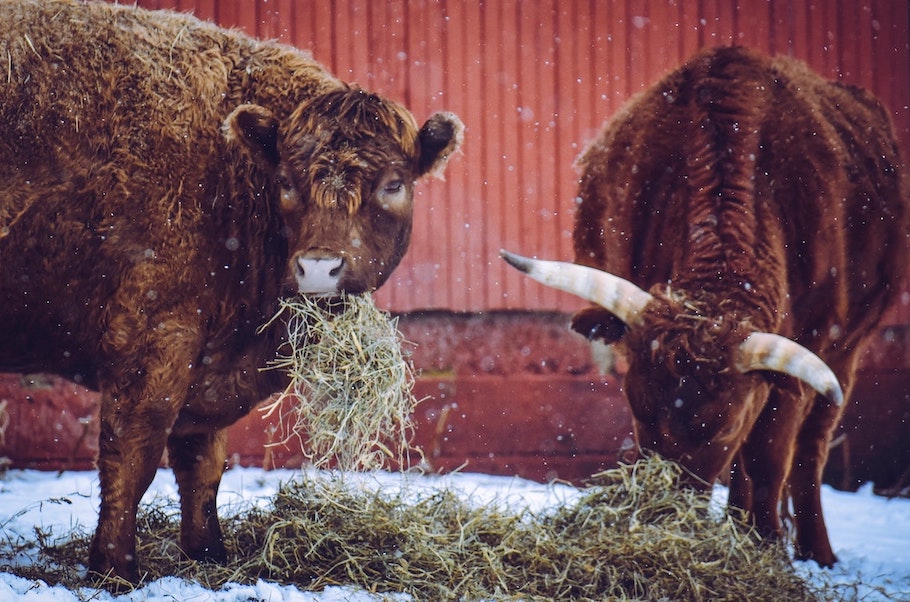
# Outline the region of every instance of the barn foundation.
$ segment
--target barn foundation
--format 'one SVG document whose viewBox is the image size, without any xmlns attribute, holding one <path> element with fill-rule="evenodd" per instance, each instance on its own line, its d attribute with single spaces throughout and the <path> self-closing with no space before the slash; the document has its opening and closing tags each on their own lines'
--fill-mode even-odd
<svg viewBox="0 0 910 602">
<path fill-rule="evenodd" d="M 592 348 L 583 338 L 567 330 L 568 315 L 557 312 L 500 312 L 466 313 L 435 311 L 403 314 L 398 325 L 407 341 L 418 376 L 414 391 L 421 400 L 414 415 L 415 439 L 432 470 L 442 472 L 457 470 L 519 476 L 540 481 L 559 479 L 578 482 L 621 461 L 634 459 L 630 413 L 621 390 L 622 361 L 614 361 L 608 348 Z M 910 326 L 891 326 L 881 330 L 864 355 L 859 380 L 830 456 L 825 481 L 841 488 L 852 489 L 871 480 L 883 492 L 899 487 L 910 466 Z M 49 470 L 93 468 L 98 436 L 98 395 L 75 384 L 52 376 L 1 374 L 0 379 L 0 455 L 10 467 Z M 279 435 L 278 425 L 256 410 L 229 429 L 229 464 L 272 468 L 300 466 L 304 461 L 298 442 L 271 446 Z"/>
</svg>

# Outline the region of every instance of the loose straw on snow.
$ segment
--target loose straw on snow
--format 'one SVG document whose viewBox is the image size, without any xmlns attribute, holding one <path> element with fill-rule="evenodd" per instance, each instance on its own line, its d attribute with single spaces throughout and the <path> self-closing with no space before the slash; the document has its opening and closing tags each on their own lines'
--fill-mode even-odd
<svg viewBox="0 0 910 602">
<path fill-rule="evenodd" d="M 147 580 L 173 574 L 217 588 L 229 581 L 252 582 L 264 578 L 317 591 L 329 585 L 350 585 L 376 592 L 402 592 L 417 600 L 461 601 L 548 600 L 808 601 L 858 598 L 850 584 L 811 587 L 796 574 L 783 544 L 764 541 L 740 519 L 714 507 L 708 495 L 681 488 L 679 466 L 654 457 L 596 475 L 577 500 L 538 513 L 497 503 L 473 504 L 448 489 L 421 493 L 409 490 L 387 491 L 354 487 L 347 479 L 301 473 L 299 482 L 284 486 L 266 509 L 249 505 L 223 520 L 230 565 L 218 566 L 183 560 L 179 551 L 179 508 L 174 501 L 158 500 L 140 509 L 138 555 Z M 413 375 L 402 353 L 396 323 L 364 297 L 345 297 L 342 305 L 328 306 L 303 298 L 288 300 L 274 320 L 285 318 L 289 329 L 288 353 L 271 367 L 288 371 L 292 381 L 280 398 L 265 409 L 267 413 L 286 412 L 287 440 L 300 436 L 316 466 L 335 460 L 344 469 L 380 466 L 395 456 L 389 446 L 408 449 Z M 79 567 L 88 554 L 89 537 L 86 533 L 52 534 L 36 530 L 36 541 L 0 539 L 0 570 L 12 570 L 25 577 L 73 585 L 83 584 Z"/>
<path fill-rule="evenodd" d="M 347 295 L 335 300 L 330 300 L 300 296 L 282 300 L 279 312 L 269 324 L 281 319 L 287 323 L 288 341 L 269 369 L 286 369 L 291 381 L 283 393 L 262 409 L 266 417 L 279 413 L 284 432 L 278 444 L 285 444 L 295 438 L 300 440 L 303 451 L 314 466 L 325 467 L 331 463 L 343 470 L 366 470 L 385 467 L 391 459 L 404 467 L 412 430 L 410 416 L 417 403 L 412 391 L 414 382 L 412 367 L 402 352 L 403 339 L 397 328 L 397 319 L 378 309 L 369 295 Z"/>
<path fill-rule="evenodd" d="M 179 510 L 174 501 L 162 508 L 160 499 L 140 512 L 138 553 L 149 580 L 172 574 L 218 588 L 228 581 L 250 583 L 262 578 L 318 591 L 329 585 L 349 585 L 375 592 L 402 592 L 416 601 L 550 601 L 653 600 L 731 602 L 857 600 L 855 584 L 809 585 L 798 576 L 783 545 L 762 540 L 745 523 L 715 507 L 707 494 L 679 489 L 680 467 L 657 458 L 650 458 L 597 475 L 594 484 L 560 507 L 537 511 L 513 507 L 499 500 L 480 505 L 449 489 L 434 490 L 388 489 L 355 486 L 347 479 L 325 478 L 325 473 L 302 472 L 300 481 L 283 486 L 267 508 L 248 507 L 223 521 L 230 561 L 227 567 L 182 560 L 176 546 L 179 531 Z M 38 558 L 16 570 L 20 575 L 73 585 L 81 583 L 76 567 L 87 555 L 89 538 L 85 535 L 56 546 L 48 536 L 37 544 Z"/>
</svg>

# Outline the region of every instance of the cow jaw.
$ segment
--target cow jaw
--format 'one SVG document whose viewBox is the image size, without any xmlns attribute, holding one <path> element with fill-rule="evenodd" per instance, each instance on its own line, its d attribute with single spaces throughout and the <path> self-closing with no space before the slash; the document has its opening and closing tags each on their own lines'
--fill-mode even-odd
<svg viewBox="0 0 910 602">
<path fill-rule="evenodd" d="M 627 374 L 626 391 L 633 414 L 633 430 L 639 451 L 643 453 L 655 453 L 668 460 L 678 463 L 684 472 L 682 482 L 687 488 L 706 491 L 727 471 L 747 440 L 759 415 L 766 404 L 770 388 L 760 377 L 740 375 L 733 377 L 741 382 L 729 382 L 722 389 L 741 392 L 703 404 L 695 411 L 704 416 L 723 414 L 723 420 L 715 424 L 707 431 L 702 431 L 693 425 L 693 418 L 684 409 L 699 402 L 694 399 L 669 401 L 676 393 L 656 399 L 653 394 L 643 398 L 640 387 L 638 393 L 632 390 L 637 385 L 629 382 Z M 667 412 L 654 412 L 655 407 L 667 408 L 668 404 L 682 411 L 675 416 Z"/>
</svg>

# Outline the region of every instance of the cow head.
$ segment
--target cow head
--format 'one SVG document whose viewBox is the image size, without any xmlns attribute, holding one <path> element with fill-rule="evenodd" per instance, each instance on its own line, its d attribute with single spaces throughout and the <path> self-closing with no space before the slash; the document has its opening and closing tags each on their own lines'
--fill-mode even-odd
<svg viewBox="0 0 910 602">
<path fill-rule="evenodd" d="M 811 351 L 782 336 L 757 331 L 731 313 L 693 300 L 672 291 L 650 293 L 621 278 L 583 265 L 529 259 L 503 251 L 503 257 L 511 264 L 540 282 L 591 300 L 627 325 L 624 339 L 629 365 L 625 380 L 625 392 L 633 413 L 638 445 L 680 462 L 706 483 L 712 483 L 735 454 L 751 430 L 768 397 L 770 384 L 763 370 L 793 375 L 838 405 L 844 401 L 840 385 L 830 368 Z"/>
<path fill-rule="evenodd" d="M 403 257 L 410 240 L 414 182 L 426 174 L 441 175 L 450 156 L 460 147 L 464 125 L 451 113 L 436 113 L 419 129 L 411 114 L 398 104 L 351 86 L 319 95 L 298 107 L 285 121 L 279 121 L 268 109 L 257 105 L 241 105 L 228 116 L 223 129 L 229 141 L 241 141 L 274 178 L 269 191 L 281 209 L 289 251 L 286 292 L 330 296 L 343 292 L 355 294 L 372 291 L 382 285 Z"/>
</svg>

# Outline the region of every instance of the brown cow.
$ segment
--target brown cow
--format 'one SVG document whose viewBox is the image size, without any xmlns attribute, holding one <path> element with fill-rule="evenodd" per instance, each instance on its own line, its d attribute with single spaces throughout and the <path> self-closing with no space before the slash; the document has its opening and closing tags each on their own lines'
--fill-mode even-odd
<svg viewBox="0 0 910 602">
<path fill-rule="evenodd" d="M 533 277 L 598 303 L 574 315 L 572 328 L 589 337 L 622 342 L 630 362 L 624 382 L 639 445 L 679 461 L 706 484 L 733 465 L 730 504 L 749 511 L 761 533 L 782 536 L 780 515 L 785 484 L 793 501 L 799 555 L 827 567 L 835 562 L 822 515 L 819 488 L 829 440 L 854 381 L 857 358 L 864 339 L 874 330 L 907 268 L 907 186 L 886 111 L 871 95 L 856 87 L 826 82 L 794 59 L 771 59 L 739 47 L 703 52 L 634 99 L 611 121 L 581 157 L 580 201 L 575 228 L 576 265 L 527 260 L 506 254 L 506 258 Z"/>
<path fill-rule="evenodd" d="M 0 2 L 0 126 L 0 368 L 10 371 L 48 371 L 67 376 L 101 392 L 100 480 L 102 497 L 99 522 L 90 551 L 90 570 L 136 580 L 135 523 L 136 508 L 166 449 L 181 491 L 181 547 L 190 558 L 222 560 L 226 557 L 214 501 L 225 461 L 225 428 L 284 385 L 278 371 L 261 372 L 282 342 L 282 327 L 256 332 L 276 311 L 280 296 L 299 292 L 326 295 L 372 291 L 387 279 L 409 245 L 414 180 L 430 173 L 439 174 L 460 143 L 463 126 L 454 114 L 436 113 L 420 129 L 405 108 L 334 79 L 306 53 L 279 44 L 260 42 L 180 14 L 77 1 L 20 0 Z"/>
</svg>

